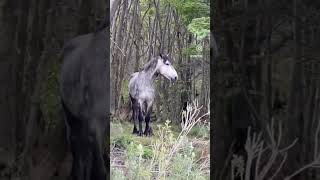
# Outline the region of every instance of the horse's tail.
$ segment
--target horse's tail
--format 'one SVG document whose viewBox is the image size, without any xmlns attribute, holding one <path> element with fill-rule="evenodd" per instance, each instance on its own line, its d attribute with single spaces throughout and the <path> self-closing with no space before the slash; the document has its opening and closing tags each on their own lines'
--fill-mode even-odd
<svg viewBox="0 0 320 180">
<path fill-rule="evenodd" d="M 136 104 L 136 99 L 133 98 L 129 92 L 130 101 L 129 99 L 130 102 L 128 104 L 130 107 L 131 112 L 132 110 L 132 119 L 131 117 L 132 121 L 134 121 L 134 112 L 133 114 L 134 110 L 135 107 L 134 107 Z"/>
<path fill-rule="evenodd" d="M 77 119 L 71 112 L 67 107 L 63 100 L 61 98 L 61 102 L 64 113 L 64 118 L 65 116 L 64 120 L 66 128 L 66 138 L 69 145 L 70 145 L 71 141 L 70 143 L 70 136 L 71 138 L 70 131 L 70 122 L 75 120 L 76 119 Z"/>
</svg>

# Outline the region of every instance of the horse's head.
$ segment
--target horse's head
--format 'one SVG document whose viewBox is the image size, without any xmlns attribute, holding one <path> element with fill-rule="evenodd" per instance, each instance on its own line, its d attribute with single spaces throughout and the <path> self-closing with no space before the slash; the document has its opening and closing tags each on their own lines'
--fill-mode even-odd
<svg viewBox="0 0 320 180">
<path fill-rule="evenodd" d="M 157 63 L 158 69 L 158 73 L 159 73 L 165 77 L 169 80 L 174 82 L 175 81 L 178 79 L 178 75 L 176 71 L 172 65 L 172 61 L 168 54 L 166 55 L 164 55 L 160 54 L 160 58 L 158 60 L 158 65 Z"/>
</svg>

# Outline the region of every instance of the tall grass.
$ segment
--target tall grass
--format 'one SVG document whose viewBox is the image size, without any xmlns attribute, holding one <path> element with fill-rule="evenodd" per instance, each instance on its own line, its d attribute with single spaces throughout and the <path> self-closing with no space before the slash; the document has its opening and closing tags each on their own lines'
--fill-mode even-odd
<svg viewBox="0 0 320 180">
<path fill-rule="evenodd" d="M 188 135 L 191 131 L 204 117 L 209 115 L 209 111 L 201 116 L 200 111 L 201 108 L 196 101 L 192 104 L 189 104 L 187 108 L 186 122 L 177 136 L 172 130 L 171 124 L 168 119 L 164 125 L 158 125 L 155 137 L 152 137 L 151 143 L 148 145 L 142 145 L 141 143 L 133 141 L 121 140 L 125 145 L 124 146 L 115 145 L 119 140 L 119 138 L 115 140 L 112 147 L 111 164 L 111 180 L 130 179 L 148 180 L 153 179 L 159 180 L 194 179 L 200 180 L 205 179 L 209 179 L 209 160 L 210 156 L 208 151 L 197 156 L 197 152 L 195 149 L 194 144 L 201 142 L 205 145 L 205 149 L 209 147 L 209 138 L 193 139 L 189 138 Z"/>
</svg>

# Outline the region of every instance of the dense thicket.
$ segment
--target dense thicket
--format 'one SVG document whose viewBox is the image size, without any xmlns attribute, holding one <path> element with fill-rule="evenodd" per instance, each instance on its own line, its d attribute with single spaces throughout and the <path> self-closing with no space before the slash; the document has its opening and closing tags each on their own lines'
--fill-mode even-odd
<svg viewBox="0 0 320 180">
<path fill-rule="evenodd" d="M 112 59 L 111 67 L 112 93 L 111 105 L 116 118 L 128 120 L 130 117 L 128 111 L 123 111 L 131 105 L 128 98 L 128 81 L 131 74 L 136 71 L 141 71 L 144 64 L 153 57 L 157 56 L 161 53 L 165 54 L 169 53 L 174 60 L 173 64 L 178 73 L 179 77 L 178 83 L 172 86 L 163 78 L 156 82 L 156 100 L 154 108 L 155 116 L 151 119 L 164 120 L 169 119 L 174 122 L 179 122 L 181 109 L 185 102 L 190 102 L 197 98 L 206 109 L 209 102 L 209 22 L 209 1 L 191 0 L 180 1 L 176 0 L 171 1 L 167 0 L 130 0 L 119 3 L 118 9 L 112 23 L 111 55 Z"/>
<path fill-rule="evenodd" d="M 211 70 L 213 75 L 211 79 L 212 106 L 214 115 L 213 120 L 212 156 L 214 167 L 214 179 L 228 179 L 231 175 L 231 162 L 235 154 L 242 155 L 245 159 L 247 155 L 245 147 L 248 126 L 251 126 L 253 131 L 262 133 L 265 145 L 270 145 L 273 141 L 268 137 L 267 126 L 272 120 L 277 124 L 281 124 L 282 134 L 276 134 L 277 137 L 282 137 L 280 148 L 292 143 L 297 137 L 297 142 L 288 151 L 284 151 L 276 158 L 272 157 L 273 163 L 266 176 L 270 178 L 272 174 L 281 163 L 284 156 L 286 160 L 280 172 L 273 178 L 281 179 L 318 158 L 318 138 L 320 110 L 319 84 L 320 33 L 319 14 L 319 1 L 285 0 L 215 0 L 213 7 L 213 33 L 216 37 L 219 48 L 219 57 L 211 60 Z M 309 168 L 292 179 L 319 179 L 319 171 L 313 168 Z M 254 164 L 258 161 L 253 161 L 251 169 L 261 172 L 267 163 L 272 152 L 263 157 L 260 165 Z"/>
<path fill-rule="evenodd" d="M 0 117 L 0 179 L 30 179 L 34 180 L 53 179 L 66 179 L 70 169 L 70 158 L 66 155 L 67 150 L 65 142 L 64 126 L 61 113 L 59 94 L 59 81 L 60 63 L 59 54 L 64 43 L 77 35 L 93 32 L 98 24 L 105 16 L 106 5 L 104 0 L 89 1 L 61 0 L 5 0 L 0 2 L 0 40 Z"/>
</svg>

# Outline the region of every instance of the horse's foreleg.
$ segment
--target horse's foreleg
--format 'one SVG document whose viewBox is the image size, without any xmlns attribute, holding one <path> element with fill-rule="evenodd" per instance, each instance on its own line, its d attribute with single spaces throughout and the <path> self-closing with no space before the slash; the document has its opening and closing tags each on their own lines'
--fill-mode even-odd
<svg viewBox="0 0 320 180">
<path fill-rule="evenodd" d="M 153 131 L 151 125 L 151 121 L 152 107 L 153 101 L 151 101 L 148 103 L 147 110 L 147 111 L 145 119 L 146 125 L 144 134 L 147 136 L 151 136 L 153 135 Z"/>
<path fill-rule="evenodd" d="M 138 115 L 137 111 L 138 111 L 137 107 L 133 107 L 132 117 L 133 119 L 134 126 L 133 130 L 133 134 L 138 134 L 137 126 L 138 124 Z"/>
<path fill-rule="evenodd" d="M 139 130 L 138 135 L 141 136 L 143 135 L 142 123 L 144 119 L 143 120 L 143 115 L 141 107 L 140 106 L 138 115 L 139 123 Z"/>
</svg>

